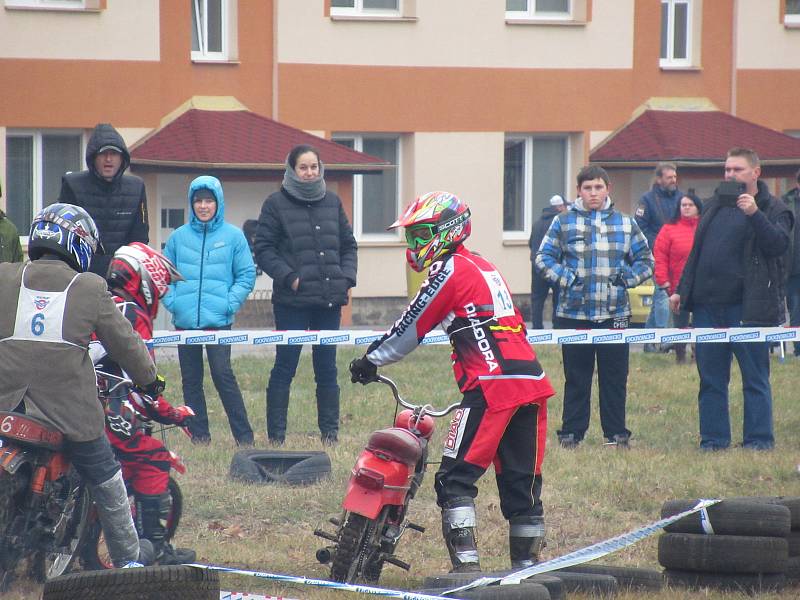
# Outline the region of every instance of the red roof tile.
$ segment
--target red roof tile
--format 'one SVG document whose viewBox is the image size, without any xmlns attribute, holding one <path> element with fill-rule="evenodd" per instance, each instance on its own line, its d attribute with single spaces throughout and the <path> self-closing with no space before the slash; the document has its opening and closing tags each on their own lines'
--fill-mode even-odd
<svg viewBox="0 0 800 600">
<path fill-rule="evenodd" d="M 611 136 L 590 154 L 590 162 L 602 164 L 627 163 L 649 163 L 666 160 L 682 163 L 724 163 L 727 150 L 736 146 L 751 148 L 757 152 L 764 163 L 800 162 L 800 140 L 720 111 L 680 111 L 646 110 Z"/>
<path fill-rule="evenodd" d="M 132 164 L 171 167 L 208 167 L 238 169 L 283 170 L 287 154 L 297 144 L 308 144 L 318 148 L 326 169 L 357 172 L 380 170 L 388 163 L 383 159 L 355 151 L 336 143 L 245 110 L 212 110 L 190 109 L 134 145 L 131 151 Z"/>
</svg>

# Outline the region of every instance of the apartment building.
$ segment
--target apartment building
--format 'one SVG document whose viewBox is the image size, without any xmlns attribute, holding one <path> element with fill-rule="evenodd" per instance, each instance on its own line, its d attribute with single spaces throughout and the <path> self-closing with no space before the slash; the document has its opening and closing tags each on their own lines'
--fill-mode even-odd
<svg viewBox="0 0 800 600">
<path fill-rule="evenodd" d="M 6 183 L 6 210 L 22 223 L 57 191 L 61 172 L 80 168 L 87 134 L 96 122 L 111 121 L 134 147 L 134 165 L 147 180 L 154 241 L 161 242 L 180 218 L 173 210 L 184 207 L 183 191 L 190 178 L 204 170 L 219 173 L 234 196 L 236 219 L 255 218 L 265 196 L 280 184 L 276 169 L 225 169 L 215 158 L 183 164 L 136 163 L 136 143 L 164 130 L 179 108 L 196 97 L 206 97 L 205 109 L 248 111 L 382 159 L 389 167 L 345 173 L 338 190 L 350 209 L 360 248 L 360 278 L 354 293 L 354 311 L 380 298 L 390 305 L 407 293 L 402 239 L 384 229 L 402 207 L 421 192 L 444 188 L 466 198 L 475 217 L 471 247 L 500 264 L 515 294 L 526 294 L 530 284 L 529 229 L 553 193 L 574 195 L 574 175 L 602 145 L 634 120 L 645 105 L 684 111 L 715 110 L 779 133 L 800 137 L 800 0 L 161 0 L 4 0 L 0 18 L 0 73 L 6 84 L 0 109 L 0 173 Z M 611 195 L 627 211 L 648 187 L 653 160 L 637 159 L 619 171 L 620 187 Z M 800 166 L 800 155 L 791 144 L 769 183 L 780 190 L 790 169 Z M 722 156 L 707 156 L 706 167 L 721 165 Z M 268 278 L 260 277 L 258 287 L 269 288 Z M 231 102 L 215 102 L 208 97 L 227 97 Z M 683 139 L 692 146 L 691 130 Z"/>
</svg>

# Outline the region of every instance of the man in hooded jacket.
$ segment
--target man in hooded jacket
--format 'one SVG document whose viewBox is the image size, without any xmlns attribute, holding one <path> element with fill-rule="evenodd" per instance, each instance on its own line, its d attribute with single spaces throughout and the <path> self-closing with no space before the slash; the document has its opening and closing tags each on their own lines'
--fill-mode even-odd
<svg viewBox="0 0 800 600">
<path fill-rule="evenodd" d="M 83 208 L 93 217 L 98 229 L 106 254 L 95 254 L 89 270 L 105 278 L 111 258 L 118 248 L 133 242 L 149 243 L 149 227 L 145 187 L 142 178 L 124 173 L 130 164 L 130 154 L 122 137 L 111 124 L 97 124 L 87 145 L 85 159 L 88 171 L 69 172 L 63 176 L 58 202 L 73 204 Z"/>
</svg>

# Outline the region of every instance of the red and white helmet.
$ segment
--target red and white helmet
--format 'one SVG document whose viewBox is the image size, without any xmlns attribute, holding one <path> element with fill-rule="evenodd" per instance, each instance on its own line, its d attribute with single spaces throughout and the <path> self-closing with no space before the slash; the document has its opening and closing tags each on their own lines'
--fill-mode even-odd
<svg viewBox="0 0 800 600">
<path fill-rule="evenodd" d="M 134 242 L 129 245 L 120 247 L 114 254 L 109 267 L 107 278 L 110 287 L 124 290 L 143 306 L 148 308 L 151 316 L 155 316 L 158 306 L 158 301 L 167 291 L 170 284 L 184 279 L 170 260 L 160 253 L 141 242 Z"/>
<path fill-rule="evenodd" d="M 453 250 L 467 239 L 471 232 L 470 211 L 465 202 L 449 192 L 437 191 L 420 195 L 388 229 L 404 227 L 408 248 L 406 253 L 408 262 L 413 270 L 420 272 L 427 268 L 437 259 Z"/>
</svg>

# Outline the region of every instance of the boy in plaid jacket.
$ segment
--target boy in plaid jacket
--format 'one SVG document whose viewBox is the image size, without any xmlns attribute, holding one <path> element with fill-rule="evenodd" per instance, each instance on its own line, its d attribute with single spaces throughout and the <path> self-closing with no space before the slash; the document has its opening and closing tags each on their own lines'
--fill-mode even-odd
<svg viewBox="0 0 800 600">
<path fill-rule="evenodd" d="M 569 210 L 555 217 L 536 255 L 536 268 L 548 280 L 559 285 L 560 291 L 554 327 L 564 329 L 623 329 L 628 326 L 631 313 L 627 289 L 636 286 L 653 274 L 654 261 L 646 239 L 634 219 L 615 210 L 609 196 L 609 178 L 606 170 L 596 166 L 586 166 L 577 175 L 578 199 Z M 629 352 L 628 344 L 562 344 L 565 384 L 562 428 L 557 433 L 562 446 L 572 448 L 581 442 L 589 425 L 591 386 L 596 356 L 598 373 L 601 426 L 607 444 L 627 448 L 631 432 L 626 428 L 625 413 Z"/>
</svg>

